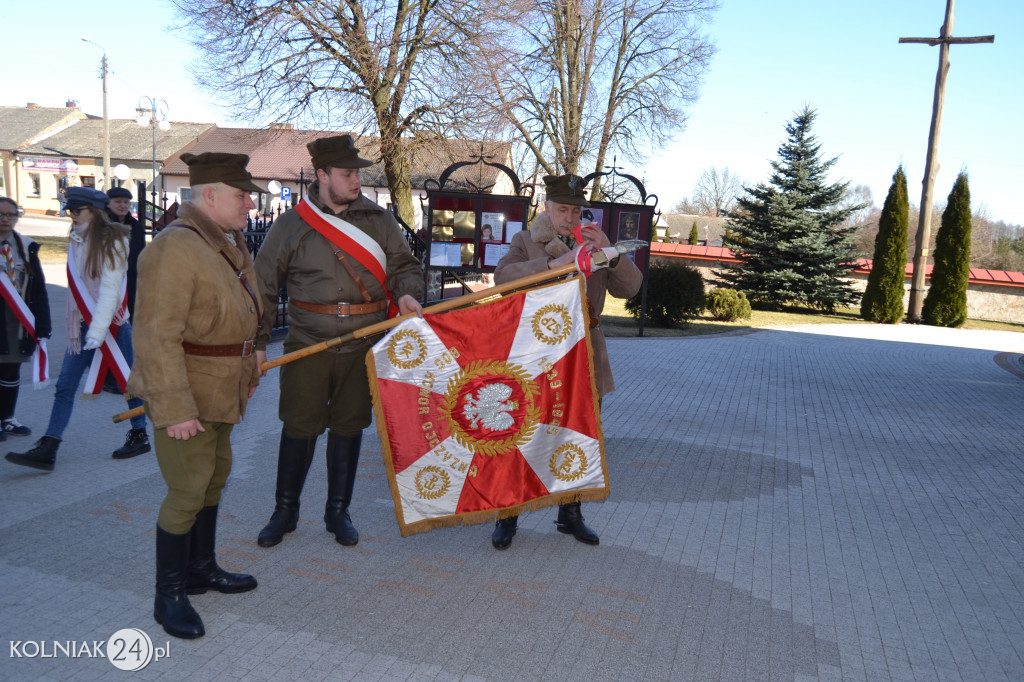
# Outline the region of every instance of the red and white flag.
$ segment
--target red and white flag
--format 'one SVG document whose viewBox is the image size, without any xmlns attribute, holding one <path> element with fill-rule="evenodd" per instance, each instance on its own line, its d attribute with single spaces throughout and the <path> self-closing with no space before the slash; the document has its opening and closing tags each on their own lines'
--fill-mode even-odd
<svg viewBox="0 0 1024 682">
<path fill-rule="evenodd" d="M 401 535 L 406 536 L 444 526 L 481 523 L 528 510 L 576 501 L 606 499 L 609 490 L 586 307 L 582 305 L 584 279 L 578 278 L 509 295 L 465 309 L 413 318 L 395 327 L 367 356 L 378 427 Z"/>
</svg>

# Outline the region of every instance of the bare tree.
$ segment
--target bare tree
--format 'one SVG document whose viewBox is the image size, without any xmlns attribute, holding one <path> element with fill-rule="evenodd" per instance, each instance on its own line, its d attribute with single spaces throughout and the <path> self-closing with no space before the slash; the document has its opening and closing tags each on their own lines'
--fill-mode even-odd
<svg viewBox="0 0 1024 682">
<path fill-rule="evenodd" d="M 413 223 L 408 146 L 418 138 L 445 136 L 464 115 L 470 96 L 458 77 L 468 57 L 463 47 L 479 28 L 480 9 L 470 0 L 422 0 L 418 2 L 377 0 L 173 0 L 201 56 L 193 71 L 200 85 L 221 96 L 225 107 L 251 121 L 298 121 L 332 129 L 342 127 L 360 134 L 376 131 L 380 137 L 380 153 L 392 198 L 403 220 Z"/>
<path fill-rule="evenodd" d="M 715 0 L 520 0 L 501 7 L 501 15 L 494 18 L 487 35 L 476 43 L 481 90 L 480 108 L 504 119 L 530 149 L 541 173 L 582 173 L 585 166 L 603 171 L 609 154 L 618 153 L 639 160 L 650 146 L 663 143 L 685 124 L 687 106 L 697 99 L 698 89 L 715 48 L 701 30 L 717 6 Z M 596 196 L 602 195 L 599 181 L 592 188 Z"/>
<path fill-rule="evenodd" d="M 703 171 L 696 184 L 694 191 L 694 202 L 702 215 L 717 216 L 725 215 L 735 206 L 737 197 L 743 192 L 743 182 L 726 167 L 721 168 L 711 167 Z"/>
</svg>

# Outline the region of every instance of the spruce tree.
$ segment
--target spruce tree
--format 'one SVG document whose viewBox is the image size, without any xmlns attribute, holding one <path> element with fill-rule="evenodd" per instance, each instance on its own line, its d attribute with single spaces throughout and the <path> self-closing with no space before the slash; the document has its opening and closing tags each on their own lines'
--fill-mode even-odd
<svg viewBox="0 0 1024 682">
<path fill-rule="evenodd" d="M 901 164 L 895 173 L 880 216 L 878 233 L 876 237 L 872 265 L 861 304 L 861 316 L 870 321 L 894 324 L 900 322 L 904 315 L 903 301 L 905 290 L 906 264 L 906 253 L 908 241 L 908 210 L 909 206 L 907 184 L 904 168 Z"/>
<path fill-rule="evenodd" d="M 753 188 L 743 187 L 747 195 L 738 199 L 736 209 L 730 213 L 728 246 L 741 262 L 720 276 L 745 293 L 752 303 L 761 307 L 780 307 L 790 302 L 832 312 L 836 307 L 856 304 L 860 295 L 846 277 L 855 265 L 854 226 L 840 226 L 853 213 L 861 209 L 862 205 L 840 207 L 848 182 L 827 184 L 827 174 L 838 158 L 821 159 L 821 146 L 810 130 L 817 113 L 806 106 L 786 127 L 789 140 L 778 149 L 780 160 L 770 162 L 774 171 L 768 184 L 762 183 Z"/>
<path fill-rule="evenodd" d="M 696 245 L 699 240 L 699 235 L 697 225 L 697 221 L 695 218 L 690 231 L 688 240 L 690 245 Z"/>
<path fill-rule="evenodd" d="M 960 327 L 967 320 L 967 293 L 970 265 L 971 219 L 970 197 L 967 175 L 962 171 L 958 176 L 950 193 L 936 238 L 936 246 L 930 286 L 923 304 L 922 319 L 926 324 L 950 327 Z"/>
</svg>

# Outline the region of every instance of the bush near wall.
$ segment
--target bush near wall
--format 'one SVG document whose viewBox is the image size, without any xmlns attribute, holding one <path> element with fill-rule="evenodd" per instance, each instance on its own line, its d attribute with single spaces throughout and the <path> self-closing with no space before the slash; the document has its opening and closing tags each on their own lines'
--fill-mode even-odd
<svg viewBox="0 0 1024 682">
<path fill-rule="evenodd" d="M 652 264 L 649 271 L 646 297 L 647 307 L 646 317 L 654 326 L 669 327 L 685 326 L 691 318 L 698 316 L 703 311 L 705 302 L 703 277 L 696 269 L 680 263 Z M 642 307 L 642 291 L 625 302 L 626 311 L 638 320 Z"/>
<path fill-rule="evenodd" d="M 734 321 L 740 319 L 750 319 L 752 315 L 751 305 L 743 292 L 730 289 L 714 289 L 706 293 L 705 300 L 705 309 L 712 318 L 719 321 Z"/>
</svg>

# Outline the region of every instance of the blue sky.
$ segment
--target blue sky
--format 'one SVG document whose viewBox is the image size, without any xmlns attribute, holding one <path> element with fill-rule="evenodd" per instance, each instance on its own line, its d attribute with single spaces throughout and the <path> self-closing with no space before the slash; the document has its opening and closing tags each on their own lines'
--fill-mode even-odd
<svg viewBox="0 0 1024 682">
<path fill-rule="evenodd" d="M 778 147 L 785 139 L 784 124 L 807 103 L 819 112 L 815 129 L 827 157 L 840 156 L 831 178 L 869 186 L 880 206 L 899 162 L 906 166 L 912 202 L 920 199 L 939 48 L 922 45 L 899 45 L 899 36 L 937 37 L 944 16 L 945 0 L 861 0 L 857 4 L 820 0 L 723 0 L 708 31 L 719 49 L 685 131 L 643 166 L 630 166 L 625 171 L 644 178 L 649 192 L 657 194 L 665 211 L 691 192 L 701 171 L 711 166 L 726 167 L 750 184 L 766 180 Z M 84 35 L 104 47 L 110 63 L 109 110 L 111 117 L 131 118 L 142 95 L 167 100 L 171 120 L 233 123 L 232 118 L 192 85 L 185 66 L 195 54 L 179 33 L 170 29 L 175 17 L 167 3 L 52 0 L 43 7 L 30 2 L 5 6 L 5 31 L 0 40 L 5 55 L 0 104 L 62 106 L 67 98 L 77 100 L 88 113 L 102 114 L 102 87 L 98 78 L 101 50 L 80 40 Z M 991 219 L 1024 225 L 1024 114 L 1024 90 L 1020 86 L 1024 55 L 1024 3 L 1017 0 L 957 0 L 954 36 L 996 35 L 995 44 L 953 45 L 940 142 L 935 198 L 944 202 L 961 167 L 968 170 L 974 208 L 984 204 Z"/>
</svg>

